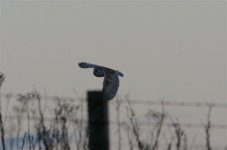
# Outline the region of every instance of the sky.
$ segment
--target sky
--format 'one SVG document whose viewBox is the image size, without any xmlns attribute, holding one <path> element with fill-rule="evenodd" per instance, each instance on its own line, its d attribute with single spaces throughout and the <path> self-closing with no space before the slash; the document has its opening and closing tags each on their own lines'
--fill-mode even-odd
<svg viewBox="0 0 227 150">
<path fill-rule="evenodd" d="M 132 99 L 141 100 L 157 100 L 164 99 L 168 101 L 195 102 L 207 102 L 222 103 L 226 102 L 226 87 L 227 83 L 226 72 L 227 61 L 226 46 L 226 2 L 213 0 L 190 1 L 186 0 L 152 1 L 111 0 L 105 1 L 98 0 L 86 1 L 67 0 L 63 1 L 59 0 L 40 1 L 36 0 L 21 0 L 13 1 L 0 1 L 0 71 L 7 75 L 1 93 L 25 93 L 35 89 L 41 92 L 45 92 L 49 95 L 68 96 L 75 96 L 75 93 L 84 96 L 87 90 L 101 89 L 103 79 L 93 77 L 92 70 L 85 70 L 78 67 L 78 62 L 84 61 L 116 69 L 124 73 L 124 77 L 120 79 L 119 95 L 124 96 L 129 94 Z"/>
<path fill-rule="evenodd" d="M 88 89 L 101 89 L 102 85 L 102 79 L 95 78 L 92 74 L 92 70 L 83 70 L 76 65 L 81 61 L 84 61 L 114 68 L 123 72 L 126 76 L 120 79 L 119 95 L 123 95 L 130 94 L 131 97 L 137 99 L 156 99 L 165 98 L 169 100 L 202 101 L 207 101 L 224 102 L 226 99 L 225 95 L 226 91 L 226 77 L 225 73 L 226 69 L 226 16 L 225 12 L 226 6 L 224 1 L 114 1 L 102 2 L 104 1 L 88 1 L 84 2 L 78 1 L 1 1 L 1 58 L 0 63 L 1 71 L 5 73 L 7 78 L 2 91 L 16 93 L 25 92 L 35 88 L 41 91 L 46 91 L 51 95 L 56 95 L 69 96 L 74 95 L 75 92 L 84 94 Z"/>
</svg>

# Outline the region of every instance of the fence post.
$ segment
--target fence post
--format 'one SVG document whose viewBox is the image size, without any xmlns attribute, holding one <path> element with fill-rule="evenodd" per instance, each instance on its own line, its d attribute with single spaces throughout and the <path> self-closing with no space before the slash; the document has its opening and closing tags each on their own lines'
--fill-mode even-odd
<svg viewBox="0 0 227 150">
<path fill-rule="evenodd" d="M 89 146 L 90 150 L 109 150 L 109 142 L 108 123 L 108 102 L 103 97 L 103 93 L 100 91 L 88 91 L 88 99 L 87 97 L 88 105 L 88 114 L 89 124 L 88 122 L 89 130 Z"/>
</svg>

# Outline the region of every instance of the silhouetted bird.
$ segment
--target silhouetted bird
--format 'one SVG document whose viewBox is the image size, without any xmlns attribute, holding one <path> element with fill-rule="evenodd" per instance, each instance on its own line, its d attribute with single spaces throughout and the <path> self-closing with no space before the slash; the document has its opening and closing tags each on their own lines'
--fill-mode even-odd
<svg viewBox="0 0 227 150">
<path fill-rule="evenodd" d="M 103 85 L 103 89 L 102 89 L 104 96 L 105 99 L 109 100 L 113 99 L 116 94 L 118 90 L 119 84 L 119 80 L 118 76 L 124 77 L 123 73 L 119 72 L 120 71 L 115 70 L 105 67 L 97 65 L 84 62 L 80 62 L 79 65 L 79 67 L 84 68 L 94 68 L 93 72 L 94 76 L 99 77 L 104 77 Z"/>
</svg>

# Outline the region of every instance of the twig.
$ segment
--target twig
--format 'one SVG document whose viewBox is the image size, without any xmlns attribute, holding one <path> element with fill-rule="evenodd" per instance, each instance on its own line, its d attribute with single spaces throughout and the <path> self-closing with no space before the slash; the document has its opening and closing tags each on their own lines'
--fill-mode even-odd
<svg viewBox="0 0 227 150">
<path fill-rule="evenodd" d="M 1 109 L 0 110 L 0 131 L 1 135 L 2 149 L 5 150 L 6 149 L 5 146 L 4 135 L 5 137 L 4 129 L 4 125 L 2 120 L 2 116 Z M 4 74 L 3 75 L 0 71 L 0 89 L 1 87 L 1 86 L 4 80 L 5 79 Z"/>
<path fill-rule="evenodd" d="M 210 136 L 211 122 L 211 116 L 212 106 L 209 106 L 209 108 L 207 116 L 207 125 L 205 125 L 206 140 L 206 146 L 207 150 L 212 150 L 210 142 Z"/>
<path fill-rule="evenodd" d="M 153 145 L 151 150 L 159 149 L 158 148 L 158 144 L 159 138 L 161 131 L 164 120 L 165 115 L 164 112 L 164 103 L 162 100 L 161 104 L 162 102 L 162 111 L 160 120 L 158 124 L 158 127 L 156 136 L 155 140 L 154 145 Z"/>
<path fill-rule="evenodd" d="M 21 148 L 21 150 L 23 150 L 25 143 L 27 133 L 26 131 L 23 137 Z"/>
<path fill-rule="evenodd" d="M 117 121 L 117 126 L 118 140 L 118 150 L 121 150 L 121 143 L 122 139 L 121 134 L 121 129 L 120 114 L 120 108 L 122 101 L 120 101 L 120 100 L 117 96 L 116 103 L 116 107 L 117 119 L 116 117 Z"/>
<path fill-rule="evenodd" d="M 0 111 L 0 127 L 1 135 L 2 149 L 5 150 L 6 150 L 5 146 L 4 135 L 5 135 L 4 130 L 4 126 L 2 120 L 2 115 Z"/>
<path fill-rule="evenodd" d="M 139 131 L 140 131 L 137 121 L 135 117 L 135 114 L 130 102 L 129 99 L 126 99 L 127 103 L 128 101 L 128 106 L 127 108 L 129 113 L 128 116 L 132 127 L 132 131 L 135 137 L 137 144 L 138 148 L 141 150 L 145 149 L 144 148 L 144 145 L 142 141 L 140 139 L 140 135 Z"/>
</svg>

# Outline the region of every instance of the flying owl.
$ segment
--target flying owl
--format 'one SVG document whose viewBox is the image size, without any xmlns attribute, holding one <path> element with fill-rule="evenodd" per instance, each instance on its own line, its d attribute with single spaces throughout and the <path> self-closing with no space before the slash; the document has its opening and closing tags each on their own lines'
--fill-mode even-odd
<svg viewBox="0 0 227 150">
<path fill-rule="evenodd" d="M 109 100 L 113 99 L 116 94 L 118 90 L 119 84 L 119 80 L 118 76 L 124 77 L 123 76 L 125 75 L 119 71 L 115 70 L 105 67 L 97 65 L 84 62 L 80 62 L 79 65 L 79 67 L 84 68 L 94 68 L 93 72 L 94 76 L 99 77 L 104 77 L 103 85 L 103 89 L 102 89 L 104 96 L 105 99 Z"/>
</svg>

